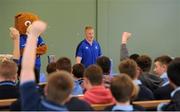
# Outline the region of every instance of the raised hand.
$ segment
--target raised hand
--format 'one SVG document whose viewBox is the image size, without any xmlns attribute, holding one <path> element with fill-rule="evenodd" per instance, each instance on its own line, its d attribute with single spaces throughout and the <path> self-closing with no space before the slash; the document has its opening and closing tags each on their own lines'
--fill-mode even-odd
<svg viewBox="0 0 180 112">
<path fill-rule="evenodd" d="M 41 21 L 36 21 L 32 23 L 27 29 L 27 35 L 32 35 L 36 37 L 37 37 L 46 30 L 47 26 L 47 24 L 45 22 Z"/>
<path fill-rule="evenodd" d="M 127 32 L 123 32 L 122 37 L 122 42 L 121 40 L 122 44 L 126 44 L 128 40 L 131 36 L 131 33 Z"/>
</svg>

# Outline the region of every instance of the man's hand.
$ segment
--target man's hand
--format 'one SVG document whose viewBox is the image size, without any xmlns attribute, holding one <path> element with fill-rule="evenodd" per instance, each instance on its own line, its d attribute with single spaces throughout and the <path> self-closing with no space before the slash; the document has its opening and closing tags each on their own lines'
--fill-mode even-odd
<svg viewBox="0 0 180 112">
<path fill-rule="evenodd" d="M 82 57 L 77 56 L 76 58 L 76 62 L 77 64 L 81 63 Z"/>
<path fill-rule="evenodd" d="M 131 35 L 131 33 L 127 32 L 123 32 L 122 37 L 122 44 L 126 44 Z"/>
<path fill-rule="evenodd" d="M 47 26 L 47 24 L 45 22 L 41 21 L 36 21 L 32 23 L 27 29 L 27 35 L 31 35 L 32 36 L 37 37 L 46 30 Z"/>
</svg>

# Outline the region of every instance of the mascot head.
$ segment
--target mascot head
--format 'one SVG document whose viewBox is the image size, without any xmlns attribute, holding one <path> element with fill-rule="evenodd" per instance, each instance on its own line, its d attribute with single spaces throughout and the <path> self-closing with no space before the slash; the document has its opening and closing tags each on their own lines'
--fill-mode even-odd
<svg viewBox="0 0 180 112">
<path fill-rule="evenodd" d="M 29 25 L 33 23 L 34 21 L 39 20 L 39 17 L 36 15 L 32 13 L 28 12 L 20 12 L 22 13 L 18 13 L 15 17 L 15 27 L 19 32 L 21 34 L 26 34 L 26 31 Z"/>
</svg>

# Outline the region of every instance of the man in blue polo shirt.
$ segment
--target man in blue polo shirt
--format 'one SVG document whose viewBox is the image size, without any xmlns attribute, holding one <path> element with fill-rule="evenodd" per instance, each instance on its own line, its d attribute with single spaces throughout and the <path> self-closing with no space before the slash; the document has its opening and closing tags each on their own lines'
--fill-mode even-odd
<svg viewBox="0 0 180 112">
<path fill-rule="evenodd" d="M 96 59 L 100 56 L 102 55 L 101 48 L 98 42 L 94 40 L 94 31 L 93 27 L 89 26 L 86 26 L 85 29 L 85 34 L 86 38 L 80 42 L 76 49 L 76 63 L 81 63 L 87 68 L 89 65 L 94 64 L 96 63 Z"/>
</svg>

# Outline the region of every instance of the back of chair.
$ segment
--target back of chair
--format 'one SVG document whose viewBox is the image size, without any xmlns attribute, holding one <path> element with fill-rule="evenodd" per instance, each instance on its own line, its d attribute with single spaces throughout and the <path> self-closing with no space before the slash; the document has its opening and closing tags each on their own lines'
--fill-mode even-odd
<svg viewBox="0 0 180 112">
<path fill-rule="evenodd" d="M 171 101 L 169 100 L 153 100 L 151 101 L 136 101 L 131 104 L 133 104 L 138 105 L 146 109 L 147 110 L 152 110 L 150 109 L 154 110 L 155 109 L 156 111 L 157 106 L 161 103 L 168 103 Z M 108 104 L 96 104 L 90 105 L 94 108 L 93 109 L 98 111 L 99 110 L 103 110 L 107 107 L 112 105 L 114 104 L 110 103 Z"/>
<path fill-rule="evenodd" d="M 98 111 L 102 111 L 103 110 L 107 107 L 113 105 L 112 103 L 107 103 L 109 104 L 92 104 L 91 106 L 94 110 Z"/>
<path fill-rule="evenodd" d="M 2 99 L 4 100 L 0 100 L 0 110 L 9 110 L 10 105 L 18 99 Z"/>
<path fill-rule="evenodd" d="M 145 108 L 146 109 L 152 109 L 157 108 L 157 106 L 161 103 L 168 103 L 171 101 L 169 100 L 152 100 L 150 101 L 134 101 L 133 104 L 141 106 Z"/>
<path fill-rule="evenodd" d="M 45 83 L 40 83 L 38 84 L 40 88 L 44 89 L 44 88 L 47 83 L 48 82 L 43 82 Z"/>
</svg>

